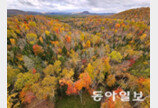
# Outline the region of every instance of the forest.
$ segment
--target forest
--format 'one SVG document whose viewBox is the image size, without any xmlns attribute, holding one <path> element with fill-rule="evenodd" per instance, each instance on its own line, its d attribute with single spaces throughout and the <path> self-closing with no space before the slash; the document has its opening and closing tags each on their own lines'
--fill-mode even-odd
<svg viewBox="0 0 158 108">
<path fill-rule="evenodd" d="M 139 8 L 125 11 L 117 14 L 104 16 L 105 15 L 93 15 L 59 16 L 51 15 L 53 16 L 37 15 L 17 15 L 8 17 L 7 21 L 7 89 L 7 104 L 8 108 L 150 108 L 150 8 Z M 130 92 L 129 101 L 122 101 L 122 98 L 119 93 L 125 93 L 121 91 Z M 135 98 L 134 92 L 143 93 L 142 97 L 143 101 L 133 101 L 134 96 Z M 92 96 L 98 95 L 94 91 L 102 91 L 101 96 L 101 100 L 96 102 Z M 114 98 L 112 95 L 108 97 L 104 95 L 108 91 L 117 93 Z"/>
</svg>

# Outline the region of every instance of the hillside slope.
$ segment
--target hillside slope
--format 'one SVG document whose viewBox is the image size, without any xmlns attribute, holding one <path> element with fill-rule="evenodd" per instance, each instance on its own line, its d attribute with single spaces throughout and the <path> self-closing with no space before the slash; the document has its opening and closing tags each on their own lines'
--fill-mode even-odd
<svg viewBox="0 0 158 108">
<path fill-rule="evenodd" d="M 149 23 L 150 21 L 150 8 L 148 7 L 144 7 L 142 8 L 132 9 L 124 11 L 114 15 L 113 15 L 109 17 L 113 18 L 121 19 L 128 20 L 143 21 Z"/>
<path fill-rule="evenodd" d="M 9 9 L 7 10 L 7 14 L 8 16 L 17 15 L 42 15 L 42 13 L 37 12 L 25 11 L 14 9 Z"/>
</svg>

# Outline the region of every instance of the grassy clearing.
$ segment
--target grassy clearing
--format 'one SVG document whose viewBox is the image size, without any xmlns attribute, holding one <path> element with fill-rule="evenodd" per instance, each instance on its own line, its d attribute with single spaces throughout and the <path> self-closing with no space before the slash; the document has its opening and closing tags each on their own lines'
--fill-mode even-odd
<svg viewBox="0 0 158 108">
<path fill-rule="evenodd" d="M 56 108 L 100 108 L 100 102 L 95 102 L 92 97 L 88 94 L 83 94 L 83 100 L 82 104 L 79 96 L 67 96 L 61 99 L 57 100 L 56 104 Z"/>
</svg>

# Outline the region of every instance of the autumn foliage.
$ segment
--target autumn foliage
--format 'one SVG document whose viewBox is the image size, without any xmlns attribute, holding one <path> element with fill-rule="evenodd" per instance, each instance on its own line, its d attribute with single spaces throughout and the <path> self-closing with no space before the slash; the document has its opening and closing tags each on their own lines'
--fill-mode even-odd
<svg viewBox="0 0 158 108">
<path fill-rule="evenodd" d="M 131 102 L 133 101 L 122 103 L 119 96 L 116 97 L 116 101 L 114 102 L 109 98 L 103 97 L 100 103 L 101 108 L 132 108 L 136 107 L 143 108 L 149 108 L 150 104 L 150 39 L 149 10 L 148 8 L 143 8 L 141 9 L 131 10 L 123 12 L 122 13 L 110 16 L 99 16 L 95 15 L 87 16 L 74 16 L 76 17 L 68 16 L 65 17 L 61 16 L 56 17 L 52 16 L 30 15 L 20 15 L 8 17 L 8 26 L 7 30 L 8 34 L 7 38 L 8 40 L 8 50 L 7 54 L 8 66 L 8 72 L 7 76 L 8 84 L 8 104 L 9 108 L 21 107 L 34 102 L 35 100 L 39 102 L 46 101 L 50 101 L 55 103 L 57 99 L 63 99 L 69 96 L 79 96 L 82 101 L 83 92 L 92 95 L 94 90 L 109 91 L 115 91 L 117 92 L 121 90 L 136 91 L 142 91 L 145 98 L 145 102 Z M 142 15 L 139 11 L 143 11 Z M 92 97 L 90 101 L 94 101 Z"/>
</svg>

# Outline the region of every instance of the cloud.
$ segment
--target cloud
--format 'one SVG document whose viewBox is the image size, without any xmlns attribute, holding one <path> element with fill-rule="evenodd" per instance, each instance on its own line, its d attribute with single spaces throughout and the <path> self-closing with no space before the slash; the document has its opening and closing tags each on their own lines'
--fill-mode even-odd
<svg viewBox="0 0 158 108">
<path fill-rule="evenodd" d="M 8 9 L 17 9 L 29 11 L 39 11 L 43 12 L 58 11 L 74 12 L 78 12 L 86 10 L 92 12 L 118 12 L 133 8 L 142 7 L 149 7 L 150 5 L 150 0 L 7 0 L 8 5 L 7 6 Z"/>
<path fill-rule="evenodd" d="M 18 0 L 19 2 L 20 3 L 24 5 L 26 5 L 35 6 L 29 1 L 25 0 L 21 1 L 23 0 Z"/>
</svg>

